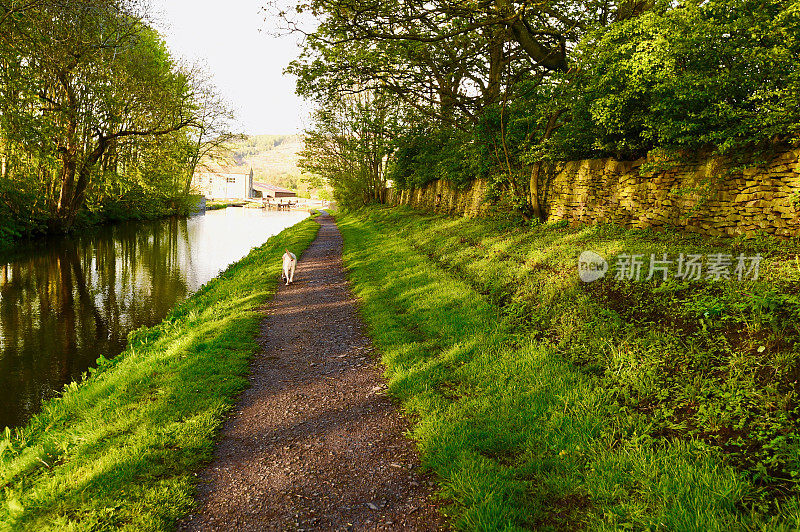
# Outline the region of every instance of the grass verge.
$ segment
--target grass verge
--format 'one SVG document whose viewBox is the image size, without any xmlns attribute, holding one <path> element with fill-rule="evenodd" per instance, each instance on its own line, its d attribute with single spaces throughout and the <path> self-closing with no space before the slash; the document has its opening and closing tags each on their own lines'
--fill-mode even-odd
<svg viewBox="0 0 800 532">
<path fill-rule="evenodd" d="M 614 226 L 509 228 L 489 221 L 418 214 L 408 209 L 373 208 L 338 217 L 345 244 L 345 262 L 374 338 L 384 354 L 391 393 L 400 399 L 415 422 L 412 436 L 418 440 L 424 464 L 441 478 L 440 495 L 449 502 L 447 511 L 457 528 L 468 530 L 574 529 L 793 530 L 800 528 L 798 424 L 800 305 L 796 297 L 800 273 L 794 262 L 799 243 L 756 239 L 706 239 L 673 233 L 630 230 Z M 609 257 L 622 253 L 760 253 L 765 257 L 758 281 L 618 281 L 610 278 L 587 285 L 578 281 L 576 256 L 588 248 Z"/>
<path fill-rule="evenodd" d="M 230 206 L 230 202 L 218 201 L 209 201 L 206 206 L 206 210 L 217 210 L 226 208 Z"/>
<path fill-rule="evenodd" d="M 257 309 L 273 295 L 280 271 L 280 258 L 287 247 L 299 254 L 314 240 L 319 225 L 308 219 L 280 233 L 223 272 L 176 308 L 160 325 L 132 332 L 127 350 L 112 360 L 98 359 L 98 367 L 79 383 L 67 385 L 62 396 L 51 401 L 24 428 L 6 432 L 0 443 L 0 530 L 172 530 L 175 521 L 193 506 L 193 473 L 212 456 L 213 444 L 223 417 L 247 382 L 248 361 L 258 347 L 255 341 L 261 316 Z"/>
</svg>

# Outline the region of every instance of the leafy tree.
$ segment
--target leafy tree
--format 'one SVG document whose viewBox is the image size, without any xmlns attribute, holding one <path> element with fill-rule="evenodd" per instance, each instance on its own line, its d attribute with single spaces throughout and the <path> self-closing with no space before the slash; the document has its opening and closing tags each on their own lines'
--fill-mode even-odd
<svg viewBox="0 0 800 532">
<path fill-rule="evenodd" d="M 398 121 L 396 107 L 388 96 L 377 89 L 364 88 L 361 92 L 340 97 L 334 94 L 324 105 L 314 113 L 314 126 L 305 133 L 305 149 L 301 152 L 300 167 L 304 170 L 324 177 L 333 188 L 334 199 L 345 207 L 353 207 L 371 202 L 385 202 L 386 176 L 386 161 L 392 150 L 391 140 L 395 133 Z"/>
<path fill-rule="evenodd" d="M 190 140 L 187 146 L 188 156 L 188 167 L 183 189 L 184 195 L 189 193 L 193 176 L 199 164 L 203 166 L 208 162 L 225 159 L 231 156 L 230 141 L 245 139 L 244 135 L 233 131 L 234 114 L 225 101 L 210 81 L 210 75 L 196 67 L 190 78 L 193 84 L 193 99 L 195 103 L 195 121 L 185 130 Z"/>
<path fill-rule="evenodd" d="M 468 141 L 472 133 L 442 126 L 420 124 L 394 140 L 395 150 L 390 161 L 388 177 L 398 189 L 403 189 L 420 187 L 439 179 L 444 179 L 457 187 L 467 186 L 475 178 L 486 174 L 487 165 L 482 153 L 474 148 L 474 144 Z"/>
<path fill-rule="evenodd" d="M 388 166 L 391 178 L 401 187 L 414 187 L 442 177 L 459 187 L 475 177 L 486 177 L 524 219 L 547 217 L 547 168 L 553 161 L 592 157 L 639 158 L 654 149 L 670 152 L 750 152 L 797 140 L 800 121 L 798 58 L 800 54 L 800 4 L 781 0 L 691 0 L 678 4 L 666 0 L 578 1 L 547 1 L 533 4 L 508 0 L 468 3 L 437 0 L 433 2 L 403 1 L 310 0 L 294 5 L 294 13 L 311 13 L 319 23 L 309 32 L 295 22 L 290 9 L 283 12 L 290 30 L 306 33 L 304 50 L 288 70 L 298 76 L 298 93 L 328 105 L 369 85 L 393 96 L 401 108 L 397 120 L 402 133 L 396 137 Z M 339 99 L 320 96 L 338 94 Z"/>
<path fill-rule="evenodd" d="M 148 139 L 177 132 L 196 122 L 189 78 L 175 66 L 157 34 L 143 22 L 140 6 L 133 1 L 117 0 L 42 0 L 21 6 L 20 2 L 2 6 L 3 37 L 0 41 L 0 58 L 3 62 L 1 131 L 7 143 L 16 146 L 18 158 L 36 156 L 41 179 L 47 184 L 44 190 L 55 228 L 70 229 L 104 167 L 124 165 L 118 156 L 126 151 L 126 144 L 139 145 Z"/>
<path fill-rule="evenodd" d="M 800 53 L 800 20 L 798 4 L 781 1 L 730 0 L 692 1 L 676 9 L 663 5 L 639 17 L 621 22 L 588 38 L 580 48 L 580 64 L 585 70 L 581 87 L 584 114 L 580 119 L 584 127 L 592 129 L 596 139 L 593 147 L 621 158 L 637 158 L 656 148 L 694 152 L 701 150 L 734 151 L 767 141 L 796 138 L 800 127 L 798 57 Z"/>
<path fill-rule="evenodd" d="M 483 173 L 492 164 L 476 160 L 482 149 L 474 149 L 474 142 L 480 142 L 478 129 L 486 130 L 485 114 L 493 109 L 506 109 L 517 84 L 551 87 L 550 78 L 568 70 L 568 53 L 587 30 L 603 23 L 615 7 L 613 3 L 569 2 L 535 5 L 503 1 L 472 4 L 446 2 L 358 3 L 325 0 L 296 5 L 296 12 L 310 11 L 323 20 L 307 37 L 303 53 L 288 69 L 298 77 L 298 93 L 307 97 L 334 92 L 345 94 L 352 86 L 350 79 L 367 80 L 392 94 L 407 107 L 408 134 L 399 139 L 396 159 L 392 165 L 392 178 L 401 186 L 416 186 L 437 178 L 445 178 L 457 184 L 463 184 Z M 494 174 L 497 185 L 518 198 L 520 212 L 526 217 L 537 210 L 530 205 L 529 178 L 521 167 L 509 168 L 508 142 L 500 142 L 505 153 L 502 173 Z M 555 109 L 543 120 L 557 121 L 564 111 Z M 413 165 L 412 175 L 400 176 Z M 501 119 L 499 135 L 506 134 Z M 531 134 L 525 142 L 539 138 Z"/>
</svg>

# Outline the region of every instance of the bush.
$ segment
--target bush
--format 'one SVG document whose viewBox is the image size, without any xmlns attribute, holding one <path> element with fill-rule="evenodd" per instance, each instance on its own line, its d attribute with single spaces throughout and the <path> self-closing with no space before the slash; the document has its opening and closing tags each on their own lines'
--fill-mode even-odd
<svg viewBox="0 0 800 532">
<path fill-rule="evenodd" d="M 19 239 L 33 234 L 46 232 L 47 228 L 48 214 L 44 208 L 36 191 L 27 189 L 27 183 L 20 183 L 8 180 L 0 180 L 0 248 L 4 247 Z"/>
<path fill-rule="evenodd" d="M 388 170 L 387 178 L 392 180 L 397 188 L 402 189 L 420 187 L 439 179 L 446 180 L 454 186 L 460 188 L 468 186 L 471 181 L 483 174 L 479 161 L 480 160 L 469 135 L 461 131 L 443 128 L 417 128 L 396 140 L 397 147 Z"/>
<path fill-rule="evenodd" d="M 656 9 L 634 18 L 616 23 L 591 36 L 582 43 L 579 63 L 584 72 L 576 89 L 581 96 L 576 108 L 586 113 L 576 113 L 580 127 L 594 131 L 594 147 L 617 158 L 636 158 L 657 147 L 669 150 L 697 150 L 710 149 L 727 152 L 773 139 L 792 140 L 800 134 L 800 74 L 796 67 L 796 58 L 800 52 L 800 7 L 777 0 L 718 0 L 705 2 L 689 1 L 678 8 Z"/>
</svg>

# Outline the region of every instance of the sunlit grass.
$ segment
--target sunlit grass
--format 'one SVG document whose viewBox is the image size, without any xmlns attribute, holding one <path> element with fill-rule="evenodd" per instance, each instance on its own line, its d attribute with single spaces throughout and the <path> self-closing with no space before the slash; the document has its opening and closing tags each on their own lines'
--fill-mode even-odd
<svg viewBox="0 0 800 532">
<path fill-rule="evenodd" d="M 133 332 L 127 350 L 111 361 L 101 360 L 99 367 L 80 383 L 66 386 L 62 397 L 49 401 L 24 428 L 7 432 L 0 445 L 0 530 L 158 530 L 173 529 L 175 521 L 193 505 L 193 473 L 211 456 L 214 440 L 223 416 L 241 390 L 247 385 L 248 359 L 259 348 L 255 342 L 261 314 L 254 311 L 273 295 L 280 271 L 280 257 L 287 246 L 298 254 L 314 240 L 319 225 L 308 219 L 280 233 L 223 272 L 177 308 L 158 326 Z"/>
<path fill-rule="evenodd" d="M 668 529 L 679 530 L 795 529 L 800 523 L 797 491 L 774 502 L 764 486 L 793 487 L 753 475 L 749 464 L 717 446 L 703 431 L 716 415 L 727 414 L 727 423 L 748 423 L 753 415 L 775 420 L 774 431 L 793 431 L 778 455 L 789 470 L 797 466 L 796 426 L 774 412 L 769 402 L 783 398 L 795 409 L 789 391 L 738 377 L 727 365 L 734 362 L 714 345 L 736 330 L 718 316 L 703 329 L 692 301 L 710 293 L 730 308 L 729 320 L 754 319 L 744 292 L 791 286 L 791 278 L 775 278 L 783 256 L 798 245 L 709 239 L 608 226 L 580 227 L 541 226 L 522 230 L 495 227 L 491 221 L 420 214 L 407 209 L 373 208 L 338 218 L 345 240 L 345 260 L 372 334 L 383 353 L 391 390 L 414 420 L 413 436 L 419 443 L 424 465 L 436 472 L 452 523 L 464 530 Z M 593 289 L 579 282 L 576 267 L 578 253 L 588 248 L 607 256 L 622 252 L 710 253 L 716 250 L 752 249 L 757 245 L 767 255 L 760 283 L 679 286 L 606 282 Z M 647 320 L 656 311 L 685 320 L 690 331 Z M 776 349 L 774 363 L 797 369 L 796 348 Z M 681 411 L 700 396 L 708 411 Z M 619 307 L 609 306 L 606 291 L 619 291 Z M 725 409 L 735 400 L 747 405 L 727 413 Z M 760 446 L 762 433 L 743 435 Z M 791 324 L 780 330 L 797 336 L 797 327 Z M 772 329 L 767 315 L 759 334 Z M 790 299 L 777 313 L 793 309 Z M 745 365 L 761 364 L 749 356 Z"/>
</svg>

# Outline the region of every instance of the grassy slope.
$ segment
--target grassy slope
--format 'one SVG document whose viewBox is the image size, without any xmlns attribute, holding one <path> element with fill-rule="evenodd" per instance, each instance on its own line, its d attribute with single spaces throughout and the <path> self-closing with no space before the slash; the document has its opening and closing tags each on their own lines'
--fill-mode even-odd
<svg viewBox="0 0 800 532">
<path fill-rule="evenodd" d="M 298 152 L 303 149 L 302 135 L 255 135 L 243 140 L 231 143 L 235 161 L 242 166 L 252 166 L 254 171 L 254 179 L 280 185 L 285 182 L 286 176 L 299 176 L 300 170 L 297 165 L 299 159 Z"/>
<path fill-rule="evenodd" d="M 462 529 L 576 529 L 663 528 L 679 530 L 794 529 L 800 525 L 797 482 L 798 464 L 798 302 L 796 296 L 800 272 L 793 259 L 798 244 L 714 240 L 614 227 L 503 229 L 489 222 L 418 214 L 405 209 L 375 209 L 339 217 L 345 241 L 345 259 L 375 339 L 383 350 L 391 389 L 417 421 L 412 435 L 419 441 L 425 464 L 438 474 L 455 523 Z M 576 256 L 586 248 L 608 256 L 623 252 L 763 252 L 767 257 L 758 282 L 627 283 L 605 280 L 583 286 L 576 274 Z"/>
<path fill-rule="evenodd" d="M 152 530 L 169 529 L 193 504 L 192 474 L 212 453 L 214 438 L 223 416 L 247 382 L 248 360 L 257 349 L 255 338 L 261 315 L 254 311 L 274 293 L 285 246 L 300 254 L 315 237 L 319 225 L 308 219 L 275 236 L 213 280 L 171 313 L 159 326 L 134 332 L 127 350 L 112 361 L 105 361 L 83 382 L 67 386 L 63 396 L 50 402 L 24 427 L 0 440 L 0 529 L 27 530 L 86 530 L 107 529 Z"/>
</svg>

